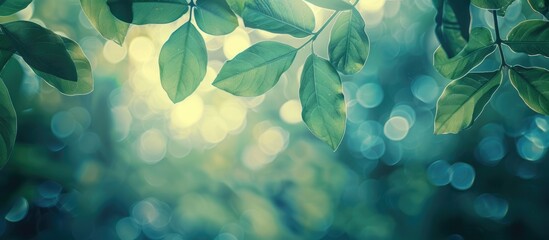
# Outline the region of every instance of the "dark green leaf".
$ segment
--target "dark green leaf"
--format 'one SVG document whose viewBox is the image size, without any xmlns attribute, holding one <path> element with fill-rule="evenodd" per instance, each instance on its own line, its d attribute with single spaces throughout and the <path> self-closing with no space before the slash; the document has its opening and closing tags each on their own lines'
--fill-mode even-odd
<svg viewBox="0 0 549 240">
<path fill-rule="evenodd" d="M 301 83 L 299 93 L 300 99 L 302 106 L 302 118 L 312 133 L 318 138 L 328 144 L 335 151 L 340 144 L 345 132 L 346 122 L 346 107 L 342 90 L 342 84 L 339 76 L 336 70 L 328 61 L 313 54 L 306 60 L 301 77 Z"/>
<path fill-rule="evenodd" d="M 365 31 L 365 24 L 363 18 L 357 10 L 353 9 L 354 10 L 342 12 L 339 16 L 332 29 L 329 45 L 329 54 L 331 64 L 339 71 L 345 74 L 354 74 L 362 69 L 368 57 L 370 48 L 368 36 Z"/>
<path fill-rule="evenodd" d="M 541 68 L 527 68 L 519 66 L 510 68 L 510 80 L 513 86 L 514 86 L 525 103 L 534 111 L 545 115 L 549 115 L 549 71 Z"/>
<path fill-rule="evenodd" d="M 549 0 L 528 0 L 529 3 L 532 8 L 536 11 L 540 13 L 546 17 L 544 18 L 549 18 Z"/>
<path fill-rule="evenodd" d="M 113 41 L 120 45 L 124 42 L 129 26 L 129 24 L 125 22 L 121 21 L 112 15 L 107 4 L 107 0 L 80 0 L 82 8 L 84 12 L 92 24 L 101 34 L 105 38 Z"/>
<path fill-rule="evenodd" d="M 37 75 L 44 79 L 47 83 L 59 90 L 61 92 L 67 95 L 81 95 L 90 93 L 94 89 L 93 83 L 93 79 L 91 66 L 88 60 L 80 46 L 72 40 L 64 37 L 61 37 L 66 48 L 69 54 L 76 67 L 78 78 L 76 82 L 72 81 L 68 81 L 64 79 L 33 68 Z"/>
<path fill-rule="evenodd" d="M 12 56 L 13 55 L 13 51 L 5 50 L 0 50 L 0 72 Z"/>
<path fill-rule="evenodd" d="M 12 45 L 19 55 L 34 69 L 71 81 L 77 81 L 77 73 L 75 65 L 66 49 L 61 37 L 54 33 L 50 30 L 42 27 L 36 23 L 25 21 L 17 21 L 6 23 L 0 26 L 10 41 Z"/>
<path fill-rule="evenodd" d="M 442 48 L 450 58 L 458 54 L 466 45 L 469 39 L 469 32 L 471 27 L 470 0 L 434 0 L 433 2 L 437 8 L 436 23 L 435 31 Z"/>
<path fill-rule="evenodd" d="M 281 43 L 269 41 L 264 41 L 254 45 L 237 55 L 234 59 L 227 61 L 213 83 L 213 85 L 232 94 L 240 96 L 257 96 L 263 94 L 272 88 L 279 80 L 281 76 L 291 65 L 297 52 L 297 49 Z"/>
<path fill-rule="evenodd" d="M 206 46 L 204 40 L 192 23 L 188 22 L 175 31 L 164 45 L 161 50 L 159 61 L 161 81 L 163 87 L 172 101 L 175 103 L 183 100 L 194 92 L 205 76 L 208 62 Z"/>
<path fill-rule="evenodd" d="M 516 26 L 510 31 L 508 36 L 508 40 L 504 42 L 508 46 L 515 51 L 525 53 L 532 55 L 536 55 L 540 54 L 549 57 L 549 22 L 541 20 L 528 20 L 520 23 Z"/>
<path fill-rule="evenodd" d="M 348 2 L 344 0 L 305 0 L 308 2 L 317 6 L 324 8 L 341 11 L 344 10 L 348 10 L 354 7 L 353 6 L 353 5 Z"/>
<path fill-rule="evenodd" d="M 247 27 L 265 30 L 273 33 L 288 34 L 298 38 L 302 38 L 311 35 L 315 25 L 315 17 L 310 7 L 301 0 L 256 0 L 247 3 L 242 13 L 242 17 L 246 26 Z"/>
<path fill-rule="evenodd" d="M 489 55 L 497 49 L 489 29 L 481 27 L 472 29 L 470 41 L 460 53 L 450 59 L 440 46 L 435 52 L 434 57 L 434 65 L 438 72 L 445 77 L 451 79 L 457 79 L 464 76 L 483 61 Z"/>
<path fill-rule="evenodd" d="M 487 9 L 500 9 L 504 7 L 508 6 L 513 2 L 516 0 L 471 0 L 472 4 L 480 8 Z"/>
<path fill-rule="evenodd" d="M 249 2 L 254 1 L 252 0 L 226 0 L 227 3 L 233 11 L 234 12 L 238 15 L 241 15 L 246 3 Z"/>
<path fill-rule="evenodd" d="M 9 159 L 15 144 L 15 140 L 17 131 L 16 117 L 16 113 L 14 108 L 7 88 L 4 83 L 2 79 L 0 79 L 0 167 L 3 167 Z"/>
<path fill-rule="evenodd" d="M 179 18 L 188 11 L 188 5 L 187 0 L 107 0 L 107 3 L 113 15 L 117 18 L 125 22 L 139 25 L 148 24 L 161 24 L 173 22 Z"/>
<path fill-rule="evenodd" d="M 437 103 L 435 119 L 435 125 L 434 130 L 435 134 L 457 133 L 462 130 L 470 126 L 479 116 L 497 88 L 499 87 L 503 78 L 501 71 L 496 72 L 476 73 L 469 74 L 460 79 L 452 81 L 445 89 L 442 94 Z"/>
<path fill-rule="evenodd" d="M 225 0 L 198 0 L 197 5 L 195 9 L 195 19 L 197 24 L 200 29 L 206 33 L 213 35 L 225 35 L 233 31 L 238 25 L 238 21 L 236 16 L 231 9 Z"/>
<path fill-rule="evenodd" d="M 5 16 L 13 14 L 27 7 L 32 1 L 33 0 L 0 0 L 0 16 Z"/>
</svg>

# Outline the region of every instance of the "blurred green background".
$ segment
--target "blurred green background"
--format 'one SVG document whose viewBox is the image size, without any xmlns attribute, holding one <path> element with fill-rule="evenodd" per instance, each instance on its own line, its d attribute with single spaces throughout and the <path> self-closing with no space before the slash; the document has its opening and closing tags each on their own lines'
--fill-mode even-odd
<svg viewBox="0 0 549 240">
<path fill-rule="evenodd" d="M 223 63 L 256 42 L 270 38 L 297 46 L 304 41 L 241 27 L 226 37 L 205 36 L 210 56 L 207 77 L 196 93 L 180 104 L 172 104 L 160 85 L 157 60 L 160 48 L 171 32 L 185 21 L 185 17 L 172 24 L 132 27 L 123 47 L 106 41 L 97 34 L 81 11 L 78 0 L 38 0 L 15 16 L 0 18 L 1 22 L 23 19 L 34 21 L 74 39 L 82 46 L 94 69 L 95 89 L 91 95 L 73 97 L 64 96 L 42 81 L 19 59 L 12 59 L 1 74 L 10 91 L 18 116 L 18 135 L 14 156 L 0 172 L 0 239 L 214 239 L 218 240 L 275 239 L 549 239 L 547 216 L 549 212 L 549 169 L 546 153 L 549 143 L 549 118 L 535 114 L 527 108 L 507 81 L 496 94 L 475 126 L 457 135 L 433 136 L 433 115 L 436 101 L 448 81 L 436 73 L 432 66 L 432 54 L 438 43 L 434 35 L 434 9 L 430 0 L 362 0 L 358 6 L 365 19 L 371 43 L 371 51 L 366 67 L 356 76 L 343 78 L 348 111 L 347 131 L 341 147 L 335 153 L 309 133 L 300 116 L 298 90 L 300 67 L 307 54 L 302 52 L 276 87 L 263 96 L 255 98 L 235 97 L 214 88 L 210 85 Z M 504 36 L 520 20 L 538 18 L 524 1 L 516 1 L 509 9 L 501 25 Z M 548 59 L 516 54 L 505 48 L 511 63 L 549 67 Z M 491 13 L 473 8 L 474 26 L 493 26 Z M 497 56 L 491 56 L 478 70 L 490 70 L 498 67 Z M 320 35 L 316 53 L 326 57 L 326 35 Z M 314 8 L 319 27 L 331 13 Z"/>
</svg>

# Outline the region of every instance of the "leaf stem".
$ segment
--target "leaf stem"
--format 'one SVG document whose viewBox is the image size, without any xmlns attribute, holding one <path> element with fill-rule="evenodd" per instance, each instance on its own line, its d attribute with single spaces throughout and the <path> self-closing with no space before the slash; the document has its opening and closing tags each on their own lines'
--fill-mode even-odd
<svg viewBox="0 0 549 240">
<path fill-rule="evenodd" d="M 338 10 L 333 13 L 319 29 L 319 30 L 313 33 L 311 38 L 307 40 L 304 44 L 299 47 L 298 50 L 302 49 L 305 46 L 309 43 L 315 40 L 325 29 L 341 11 L 342 10 Z M 352 5 L 354 10 L 354 7 L 358 4 L 360 0 L 356 0 L 356 2 Z M 350 10 L 352 10 L 351 8 Z"/>
<path fill-rule="evenodd" d="M 189 18 L 188 22 L 191 22 L 193 15 L 193 10 L 195 6 L 196 6 L 192 0 L 191 0 L 189 6 L 190 7 L 189 12 L 190 12 L 189 14 Z"/>
<path fill-rule="evenodd" d="M 494 20 L 494 26 L 496 34 L 496 43 L 498 46 L 499 51 L 501 60 L 501 64 L 500 69 L 505 68 L 503 67 L 508 67 L 507 62 L 506 64 L 505 58 L 502 47 L 502 40 L 500 35 L 498 19 L 497 11 L 495 10 L 490 11 L 492 12 Z"/>
</svg>

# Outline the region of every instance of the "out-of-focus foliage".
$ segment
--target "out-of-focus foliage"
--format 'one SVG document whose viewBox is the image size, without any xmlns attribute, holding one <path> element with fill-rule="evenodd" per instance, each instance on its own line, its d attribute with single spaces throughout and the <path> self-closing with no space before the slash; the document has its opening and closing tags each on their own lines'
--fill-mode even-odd
<svg viewBox="0 0 549 240">
<path fill-rule="evenodd" d="M 193 95 L 174 105 L 162 87 L 157 61 L 164 43 L 176 29 L 187 22 L 186 18 L 167 25 L 132 27 L 122 47 L 98 34 L 76 0 L 40 0 L 12 17 L 46 23 L 48 28 L 71 37 L 80 44 L 94 71 L 95 89 L 90 95 L 67 97 L 37 78 L 34 72 L 17 57 L 9 60 L 1 74 L 19 117 L 19 130 L 13 157 L 0 172 L 1 196 L 0 238 L 17 239 L 548 239 L 546 230 L 548 170 L 549 118 L 536 114 L 524 104 L 509 81 L 504 81 L 473 126 L 459 135 L 432 135 L 436 100 L 449 80 L 437 74 L 432 64 L 433 52 L 439 44 L 434 32 L 436 11 L 429 0 L 407 1 L 361 1 L 357 6 L 365 21 L 372 47 L 366 68 L 354 76 L 341 76 L 348 112 L 347 132 L 336 154 L 313 138 L 301 122 L 298 80 L 302 72 L 299 66 L 291 66 L 274 88 L 263 96 L 247 98 L 235 97 L 210 86 L 225 60 L 232 58 L 255 43 L 266 38 L 298 47 L 303 41 L 240 27 L 227 36 L 216 37 L 203 34 L 210 58 L 204 80 Z M 505 35 L 521 20 L 542 16 L 524 2 L 517 1 L 508 8 L 499 25 Z M 508 63 L 548 67 L 547 58 L 514 53 L 504 47 Z M 490 26 L 493 16 L 472 7 L 473 27 Z M 490 56 L 479 66 L 477 71 L 491 71 L 500 64 Z M 321 24 L 332 12 L 311 6 Z M 327 59 L 329 49 L 315 43 L 315 53 Z M 296 61 L 305 61 L 309 54 L 296 53 Z M 318 36 L 318 42 L 329 43 L 326 33 Z"/>
</svg>

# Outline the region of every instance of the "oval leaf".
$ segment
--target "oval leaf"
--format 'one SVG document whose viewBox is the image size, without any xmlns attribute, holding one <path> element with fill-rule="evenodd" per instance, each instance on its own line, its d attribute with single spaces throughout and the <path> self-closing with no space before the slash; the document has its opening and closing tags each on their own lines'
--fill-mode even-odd
<svg viewBox="0 0 549 240">
<path fill-rule="evenodd" d="M 16 117 L 16 113 L 14 108 L 7 88 L 4 83 L 2 79 L 0 79 L 0 168 L 3 167 L 10 157 L 15 144 L 15 140 L 17 131 Z"/>
<path fill-rule="evenodd" d="M 511 3 L 515 1 L 516 0 L 471 0 L 471 3 L 476 6 L 480 8 L 487 9 L 498 9 L 509 6 Z"/>
<path fill-rule="evenodd" d="M 536 112 L 546 115 L 549 115 L 549 71 L 541 68 L 527 68 L 519 66 L 510 68 L 510 80 L 512 84 L 516 89 L 526 105 Z"/>
<path fill-rule="evenodd" d="M 81 48 L 77 43 L 70 39 L 63 37 L 61 37 L 66 48 L 70 56 L 76 67 L 78 78 L 77 82 L 67 80 L 41 71 L 36 69 L 32 69 L 36 72 L 36 74 L 42 78 L 49 84 L 57 89 L 62 93 L 68 95 L 80 95 L 87 94 L 93 91 L 93 79 L 91 66 L 89 61 Z"/>
<path fill-rule="evenodd" d="M 33 0 L 0 0 L 0 16 L 5 16 L 13 14 L 27 7 L 32 1 Z"/>
<path fill-rule="evenodd" d="M 193 93 L 199 85 L 205 76 L 208 62 L 206 46 L 203 38 L 194 26 L 194 25 L 188 22 L 175 31 L 164 45 L 161 50 L 159 61 L 161 82 L 164 89 L 170 98 L 175 103 L 180 102 Z"/>
<path fill-rule="evenodd" d="M 66 49 L 61 37 L 54 33 L 50 30 L 42 27 L 36 23 L 25 21 L 16 21 L 0 25 L 0 26 L 10 41 L 12 45 L 19 55 L 34 69 L 71 81 L 77 81 L 77 73 L 75 65 Z"/>
<path fill-rule="evenodd" d="M 242 16 L 246 27 L 255 28 L 265 30 L 273 33 L 288 34 L 298 38 L 302 38 L 311 35 L 315 25 L 315 17 L 310 7 L 301 0 L 257 0 L 246 3 Z"/>
<path fill-rule="evenodd" d="M 529 3 L 532 8 L 533 9 L 538 12 L 545 16 L 545 18 L 549 18 L 549 0 L 528 0 Z"/>
<path fill-rule="evenodd" d="M 198 0 L 195 10 L 195 19 L 197 24 L 200 29 L 206 33 L 213 35 L 225 35 L 231 33 L 238 25 L 238 21 L 236 16 L 231 9 L 225 0 Z"/>
<path fill-rule="evenodd" d="M 434 0 L 434 3 L 437 9 L 436 22 L 436 26 L 435 31 L 442 48 L 450 58 L 458 54 L 465 46 L 469 40 L 469 34 L 471 26 L 470 0 L 459 1 L 445 0 Z"/>
<path fill-rule="evenodd" d="M 480 27 L 482 28 L 474 28 L 471 32 L 471 37 L 469 42 L 466 46 L 460 53 L 450 59 L 445 52 L 440 46 L 435 52 L 434 57 L 434 65 L 438 72 L 445 77 L 451 79 L 457 79 L 462 77 L 472 70 L 475 67 L 482 63 L 486 57 L 490 55 L 497 48 L 490 32 L 487 28 Z"/>
<path fill-rule="evenodd" d="M 333 26 L 329 43 L 329 54 L 331 64 L 339 71 L 345 74 L 354 74 L 362 69 L 368 57 L 370 48 L 368 36 L 365 31 L 365 24 L 363 18 L 357 10 L 353 9 L 353 10 L 344 12 L 339 15 L 337 20 Z"/>
<path fill-rule="evenodd" d="M 326 8 L 339 11 L 352 9 L 354 7 L 350 3 L 343 0 L 305 0 L 308 2 L 319 7 Z"/>
<path fill-rule="evenodd" d="M 345 132 L 346 122 L 346 109 L 340 77 L 335 69 L 328 61 L 313 54 L 306 60 L 301 77 L 301 83 L 299 93 L 300 100 L 302 105 L 302 116 L 303 120 L 310 130 L 315 136 L 329 145 L 335 151 L 340 144 Z"/>
<path fill-rule="evenodd" d="M 254 45 L 239 54 L 233 59 L 225 63 L 213 83 L 216 87 L 238 96 L 258 96 L 266 92 L 276 85 L 282 75 L 291 65 L 297 53 L 297 49 L 281 43 L 269 41 L 264 41 Z"/>
<path fill-rule="evenodd" d="M 434 133 L 438 134 L 457 133 L 462 130 L 469 127 L 479 116 L 493 94 L 500 85 L 503 78 L 501 71 L 496 72 L 480 73 L 475 73 L 469 74 L 462 78 L 451 82 L 445 89 L 442 94 L 437 103 L 436 110 Z"/>
<path fill-rule="evenodd" d="M 163 1 L 155 0 L 107 0 L 107 3 L 113 15 L 117 18 L 125 22 L 139 25 L 148 24 L 161 24 L 173 22 L 179 18 L 188 11 L 188 5 L 187 0 L 161 0 Z"/>
<path fill-rule="evenodd" d="M 549 22 L 541 20 L 528 20 L 520 23 L 511 30 L 508 35 L 508 40 L 504 42 L 507 45 L 514 51 L 519 52 L 526 53 L 530 55 L 543 55 L 549 58 Z"/>
<path fill-rule="evenodd" d="M 129 24 L 125 22 L 121 21 L 112 15 L 107 4 L 107 0 L 80 0 L 83 11 L 86 15 L 95 29 L 99 31 L 101 35 L 107 39 L 112 40 L 120 45 L 124 42 L 129 26 Z"/>
</svg>

